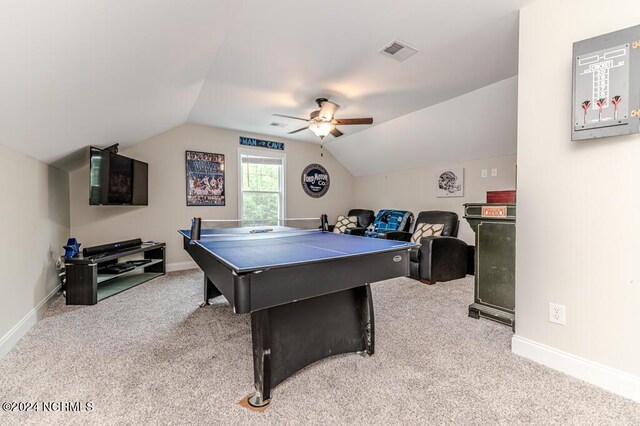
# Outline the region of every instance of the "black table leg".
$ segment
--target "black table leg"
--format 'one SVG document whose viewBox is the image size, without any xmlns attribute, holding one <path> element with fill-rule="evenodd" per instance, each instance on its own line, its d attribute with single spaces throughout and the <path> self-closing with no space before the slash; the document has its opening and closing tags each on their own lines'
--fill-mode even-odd
<svg viewBox="0 0 640 426">
<path fill-rule="evenodd" d="M 332 355 L 351 352 L 363 352 L 370 355 L 374 353 L 375 340 L 373 306 L 370 287 L 366 285 L 342 291 L 256 311 L 251 313 L 255 393 L 248 398 L 251 406 L 260 407 L 269 403 L 272 388 L 309 364 Z"/>
<path fill-rule="evenodd" d="M 210 305 L 209 300 L 218 296 L 222 294 L 207 276 L 208 275 L 204 274 L 204 299 L 199 306 L 204 307 Z"/>
<path fill-rule="evenodd" d="M 366 284 L 366 297 L 362 297 L 359 301 L 361 312 L 361 330 L 365 347 L 364 352 L 368 355 L 373 355 L 375 352 L 375 335 L 373 302 L 371 292 L 370 286 Z"/>
<path fill-rule="evenodd" d="M 269 310 L 262 310 L 251 314 L 253 351 L 254 371 L 254 384 L 256 392 L 250 396 L 248 400 L 249 404 L 255 407 L 261 407 L 266 405 L 270 402 L 271 394 L 271 333 L 269 317 Z"/>
</svg>

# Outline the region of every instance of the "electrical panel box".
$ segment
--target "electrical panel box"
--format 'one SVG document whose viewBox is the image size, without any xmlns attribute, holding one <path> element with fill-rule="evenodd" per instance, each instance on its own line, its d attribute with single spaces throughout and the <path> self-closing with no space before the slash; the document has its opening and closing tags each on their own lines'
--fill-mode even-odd
<svg viewBox="0 0 640 426">
<path fill-rule="evenodd" d="M 574 43 L 573 48 L 573 93 L 572 140 L 579 140 L 637 133 L 640 127 L 640 25 Z"/>
</svg>

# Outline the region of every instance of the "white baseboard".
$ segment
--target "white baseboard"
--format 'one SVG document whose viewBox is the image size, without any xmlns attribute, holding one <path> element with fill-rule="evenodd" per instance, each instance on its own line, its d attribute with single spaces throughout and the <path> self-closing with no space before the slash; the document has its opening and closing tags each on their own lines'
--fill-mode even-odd
<svg viewBox="0 0 640 426">
<path fill-rule="evenodd" d="M 168 263 L 166 266 L 166 272 L 172 272 L 185 270 L 194 269 L 198 268 L 197 264 L 193 261 L 186 261 L 182 262 Z"/>
<path fill-rule="evenodd" d="M 582 380 L 629 399 L 640 402 L 640 377 L 629 374 L 609 367 L 539 343 L 514 334 L 512 341 L 512 352 L 529 359 Z"/>
<path fill-rule="evenodd" d="M 59 291 L 61 286 L 59 285 L 53 290 L 35 307 L 19 322 L 0 339 L 0 359 L 4 357 L 15 345 L 42 316 L 47 309 L 49 300 Z"/>
</svg>

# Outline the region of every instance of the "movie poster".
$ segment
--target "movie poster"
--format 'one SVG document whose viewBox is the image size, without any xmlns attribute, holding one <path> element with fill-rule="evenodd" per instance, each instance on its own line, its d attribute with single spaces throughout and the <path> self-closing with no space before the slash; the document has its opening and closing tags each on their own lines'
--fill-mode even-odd
<svg viewBox="0 0 640 426">
<path fill-rule="evenodd" d="M 225 206 L 224 155 L 209 153 L 190 151 L 186 151 L 186 194 L 187 206 Z"/>
</svg>

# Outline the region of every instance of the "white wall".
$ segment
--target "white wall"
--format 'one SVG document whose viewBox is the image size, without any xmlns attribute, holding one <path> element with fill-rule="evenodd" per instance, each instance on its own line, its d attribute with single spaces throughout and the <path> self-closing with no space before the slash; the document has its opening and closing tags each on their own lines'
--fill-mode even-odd
<svg viewBox="0 0 640 426">
<path fill-rule="evenodd" d="M 514 350 L 557 367 L 561 350 L 564 361 L 577 361 L 626 374 L 632 390 L 623 394 L 640 400 L 640 319 L 638 312 L 640 301 L 640 170 L 640 135 L 632 135 L 574 142 L 570 141 L 572 85 L 572 43 L 640 23 L 640 6 L 636 0 L 619 0 L 604 2 L 596 0 L 539 0 L 521 11 L 519 68 L 517 254 L 516 310 L 517 316 Z M 548 321 L 548 302 L 566 305 L 567 326 L 556 325 Z M 544 359 L 526 348 L 532 349 L 537 343 L 550 358 Z"/>
<path fill-rule="evenodd" d="M 421 167 L 516 154 L 517 110 L 517 77 L 514 76 L 463 95 L 414 112 L 372 127 L 352 135 L 328 142 L 327 147 L 349 170 L 354 176 L 361 176 Z"/>
<path fill-rule="evenodd" d="M 355 178 L 355 205 L 359 208 L 367 208 L 376 211 L 385 208 L 389 208 L 412 211 L 416 216 L 420 211 L 429 210 L 442 210 L 456 212 L 460 218 L 459 238 L 470 244 L 474 245 L 474 234 L 467 222 L 463 219 L 464 213 L 463 203 L 486 201 L 486 192 L 490 190 L 515 190 L 515 173 L 516 155 L 511 155 L 471 161 L 460 162 L 378 174 Z M 437 198 L 437 180 L 442 169 L 457 167 L 464 168 L 465 178 L 464 197 Z M 481 178 L 481 169 L 488 169 L 488 178 Z M 497 177 L 491 177 L 491 168 L 496 168 L 498 172 Z"/>
<path fill-rule="evenodd" d="M 121 151 L 123 154 L 149 163 L 149 205 L 145 207 L 101 206 L 90 206 L 88 201 L 89 187 L 88 165 L 71 173 L 70 177 L 71 199 L 71 234 L 87 246 L 140 237 L 144 240 L 163 241 L 167 243 L 167 263 L 190 262 L 188 254 L 184 251 L 177 230 L 189 228 L 191 217 L 200 216 L 205 219 L 237 219 L 238 185 L 237 155 L 239 144 L 239 136 L 256 137 L 285 143 L 287 185 L 286 190 L 286 217 L 317 217 L 326 212 L 331 220 L 353 207 L 353 193 L 354 177 L 326 150 L 321 158 L 319 145 L 226 130 L 191 124 L 185 124 L 175 128 Z M 185 149 L 225 154 L 226 207 L 187 207 L 185 197 Z M 304 193 L 301 186 L 300 177 L 303 170 L 309 163 L 319 163 L 326 167 L 330 175 L 331 185 L 327 195 L 315 200 Z"/>
<path fill-rule="evenodd" d="M 375 210 L 389 208 L 413 211 L 414 215 L 425 210 L 444 210 L 458 213 L 460 221 L 459 237 L 469 244 L 474 244 L 474 233 L 463 218 L 464 211 L 463 204 L 470 202 L 486 202 L 486 191 L 515 189 L 516 140 L 517 118 L 517 77 L 512 77 L 458 97 L 395 119 L 329 144 L 330 149 L 349 169 L 356 177 L 355 190 L 355 207 Z M 460 167 L 465 168 L 465 180 L 464 197 L 446 198 L 437 198 L 436 193 L 437 178 L 442 169 Z M 481 169 L 489 169 L 488 178 L 481 178 Z M 498 175 L 492 178 L 490 172 L 492 168 L 498 168 Z"/>
<path fill-rule="evenodd" d="M 67 173 L 0 145 L 0 233 L 2 237 L 0 244 L 1 271 L 0 278 L 0 357 L 8 350 L 36 320 L 42 310 L 38 309 L 59 284 L 54 262 L 63 252 L 62 246 L 66 243 L 69 233 L 69 190 Z"/>
</svg>

